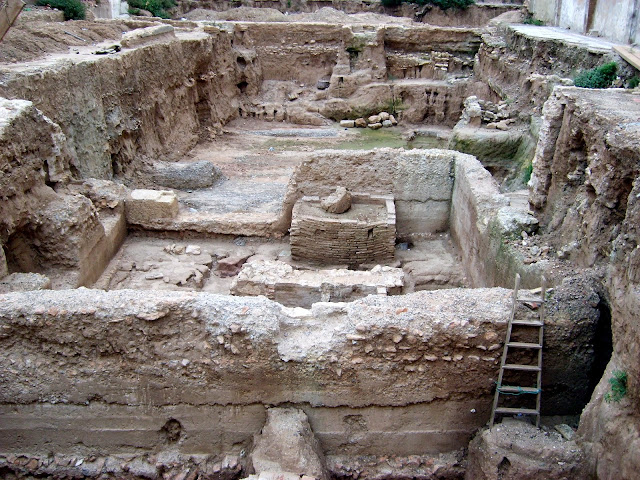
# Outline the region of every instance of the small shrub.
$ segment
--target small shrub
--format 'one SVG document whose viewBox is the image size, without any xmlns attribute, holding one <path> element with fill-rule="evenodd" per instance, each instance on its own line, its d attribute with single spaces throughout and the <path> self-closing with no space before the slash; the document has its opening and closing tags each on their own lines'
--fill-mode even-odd
<svg viewBox="0 0 640 480">
<path fill-rule="evenodd" d="M 56 9 L 62 10 L 64 15 L 65 20 L 83 20 L 86 16 L 86 6 L 79 0 L 37 0 L 36 4 L 40 6 L 49 6 Z"/>
<path fill-rule="evenodd" d="M 637 88 L 640 84 L 640 77 L 636 76 L 635 76 L 630 79 L 629 80 L 627 84 L 627 88 L 632 89 L 633 89 Z"/>
<path fill-rule="evenodd" d="M 172 8 L 176 5 L 175 0 L 128 0 L 128 3 L 131 8 L 143 9 L 151 12 L 154 16 L 167 19 L 171 17 L 167 11 Z"/>
<path fill-rule="evenodd" d="M 612 377 L 609 379 L 609 383 L 611 386 L 611 391 L 605 394 L 604 398 L 607 403 L 614 402 L 616 403 L 626 396 L 627 392 L 627 373 L 624 371 L 613 371 Z"/>
<path fill-rule="evenodd" d="M 615 62 L 611 62 L 590 70 L 584 71 L 575 77 L 574 82 L 575 86 L 586 88 L 608 88 L 616 78 L 617 70 L 617 65 Z"/>
<path fill-rule="evenodd" d="M 544 22 L 540 20 L 536 19 L 532 17 L 528 17 L 523 20 L 523 24 L 539 26 L 544 26 Z"/>
</svg>

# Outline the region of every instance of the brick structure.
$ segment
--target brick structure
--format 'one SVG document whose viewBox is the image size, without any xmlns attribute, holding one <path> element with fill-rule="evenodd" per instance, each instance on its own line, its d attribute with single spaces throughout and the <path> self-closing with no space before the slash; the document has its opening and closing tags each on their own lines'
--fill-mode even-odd
<svg viewBox="0 0 640 480">
<path fill-rule="evenodd" d="M 304 197 L 296 203 L 293 209 L 290 233 L 291 253 L 294 260 L 305 260 L 330 264 L 345 264 L 351 266 L 356 266 L 367 263 L 391 261 L 394 256 L 396 232 L 396 218 L 393 196 L 378 195 L 353 194 L 352 209 L 342 214 L 332 214 L 322 210 L 319 197 Z"/>
</svg>

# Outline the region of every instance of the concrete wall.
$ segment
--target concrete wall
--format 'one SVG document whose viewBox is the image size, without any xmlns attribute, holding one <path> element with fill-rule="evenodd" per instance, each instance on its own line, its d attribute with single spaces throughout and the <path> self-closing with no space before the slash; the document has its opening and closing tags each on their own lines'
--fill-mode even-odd
<svg viewBox="0 0 640 480">
<path fill-rule="evenodd" d="M 544 21 L 545 23 L 571 29 L 579 33 L 588 33 L 593 30 L 603 37 L 623 43 L 636 43 L 640 37 L 638 29 L 638 17 L 640 13 L 640 3 L 636 0 L 531 0 L 529 9 L 535 18 Z"/>
</svg>

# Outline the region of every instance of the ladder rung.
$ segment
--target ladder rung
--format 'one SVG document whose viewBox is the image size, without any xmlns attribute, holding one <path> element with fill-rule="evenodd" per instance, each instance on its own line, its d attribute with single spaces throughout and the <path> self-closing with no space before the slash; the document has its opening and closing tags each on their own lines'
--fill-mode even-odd
<svg viewBox="0 0 640 480">
<path fill-rule="evenodd" d="M 507 343 L 508 348 L 509 347 L 521 348 L 538 349 L 542 348 L 542 345 L 536 343 L 516 342 L 511 342 Z"/>
<path fill-rule="evenodd" d="M 506 369 L 512 370 L 531 371 L 539 371 L 542 369 L 538 366 L 534 365 L 528 365 L 510 364 L 506 364 L 501 368 Z"/>
<path fill-rule="evenodd" d="M 512 322 L 513 325 L 527 326 L 536 327 L 541 327 L 545 325 L 542 322 L 533 320 L 515 320 L 515 318 Z"/>
<path fill-rule="evenodd" d="M 517 393 L 532 394 L 536 394 L 540 393 L 540 389 L 533 387 L 506 386 L 502 386 L 498 387 L 498 391 L 505 393 Z"/>
<path fill-rule="evenodd" d="M 520 414 L 535 415 L 539 415 L 539 412 L 535 409 L 515 408 L 499 407 L 495 409 L 495 413 L 508 414 Z"/>
</svg>

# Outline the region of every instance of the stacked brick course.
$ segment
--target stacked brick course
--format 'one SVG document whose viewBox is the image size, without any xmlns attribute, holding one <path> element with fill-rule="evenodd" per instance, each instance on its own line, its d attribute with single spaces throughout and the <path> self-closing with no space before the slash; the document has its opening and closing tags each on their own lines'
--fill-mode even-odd
<svg viewBox="0 0 640 480">
<path fill-rule="evenodd" d="M 303 197 L 294 206 L 290 231 L 291 253 L 294 260 L 308 260 L 325 264 L 344 264 L 352 266 L 375 262 L 386 262 L 393 260 L 395 249 L 396 227 L 395 207 L 393 197 L 388 195 L 375 195 L 353 194 L 353 204 L 351 210 L 343 214 L 330 214 L 321 209 L 319 197 Z"/>
</svg>

